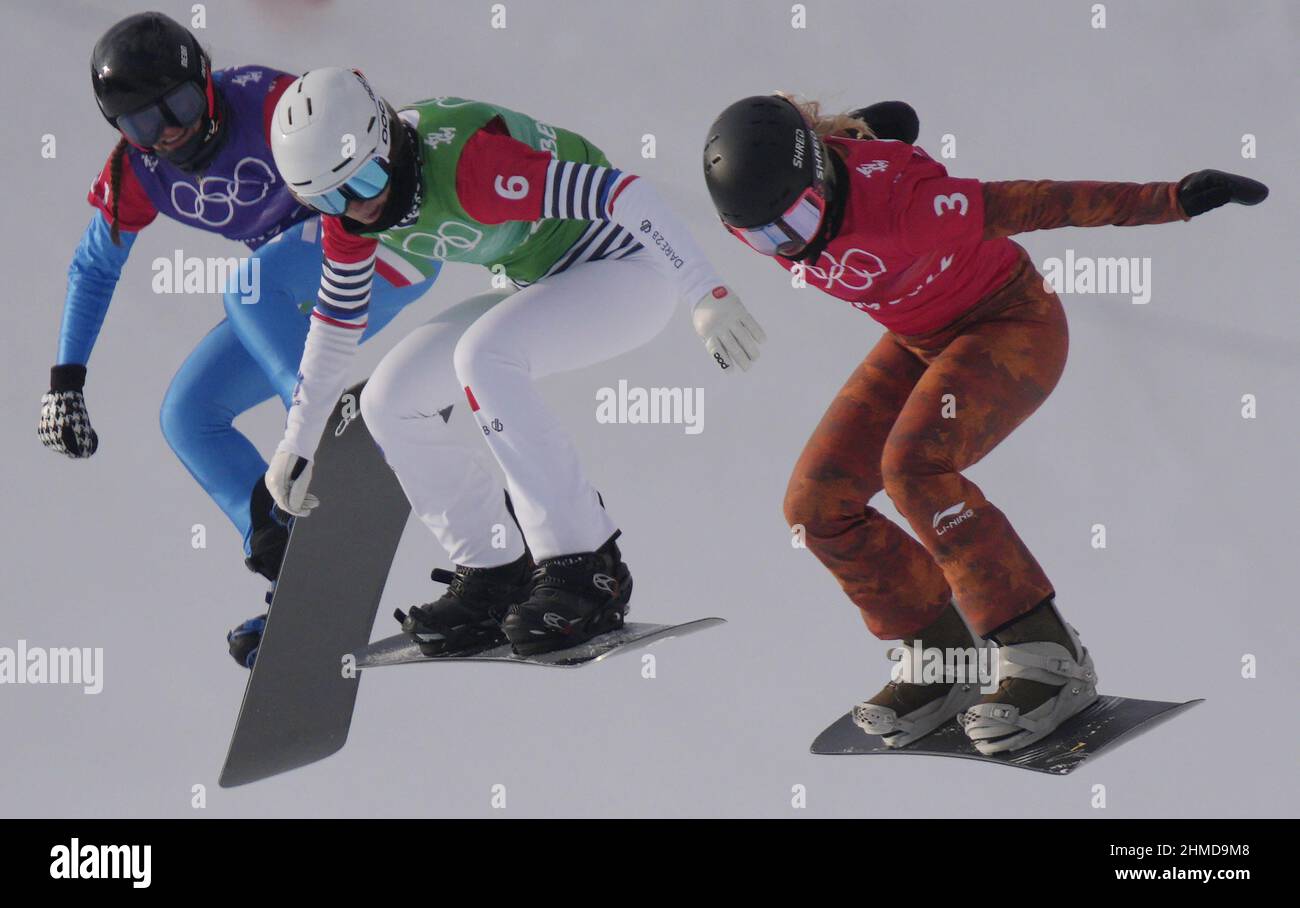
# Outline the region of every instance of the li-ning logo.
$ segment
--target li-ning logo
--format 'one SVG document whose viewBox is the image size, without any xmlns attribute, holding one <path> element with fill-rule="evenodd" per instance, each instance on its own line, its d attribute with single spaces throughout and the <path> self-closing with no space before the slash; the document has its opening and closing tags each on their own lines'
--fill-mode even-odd
<svg viewBox="0 0 1300 908">
<path fill-rule="evenodd" d="M 967 508 L 964 500 L 954 505 L 938 512 L 934 516 L 932 525 L 938 535 L 942 535 L 975 516 L 973 509 Z"/>
</svg>

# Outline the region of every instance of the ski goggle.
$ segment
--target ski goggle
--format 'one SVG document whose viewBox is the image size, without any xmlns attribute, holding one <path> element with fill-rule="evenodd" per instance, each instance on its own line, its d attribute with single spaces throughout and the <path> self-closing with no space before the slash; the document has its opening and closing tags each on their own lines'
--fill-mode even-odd
<svg viewBox="0 0 1300 908">
<path fill-rule="evenodd" d="M 333 215 L 343 215 L 349 201 L 373 199 L 382 193 L 388 185 L 390 178 L 390 166 L 388 161 L 381 157 L 373 156 L 340 185 L 324 193 L 314 194 L 295 193 L 304 203 L 321 212 Z"/>
<path fill-rule="evenodd" d="M 195 124 L 208 110 L 208 100 L 202 89 L 192 82 L 186 82 L 174 88 L 158 101 L 140 110 L 117 116 L 112 122 L 132 143 L 147 148 L 157 145 L 168 127 L 187 128 Z"/>
<path fill-rule="evenodd" d="M 797 254 L 815 239 L 820 229 L 825 211 L 825 198 L 814 186 L 810 186 L 801 194 L 784 214 L 769 224 L 754 227 L 740 228 L 727 225 L 727 229 L 755 250 L 765 255 L 786 257 Z"/>
</svg>

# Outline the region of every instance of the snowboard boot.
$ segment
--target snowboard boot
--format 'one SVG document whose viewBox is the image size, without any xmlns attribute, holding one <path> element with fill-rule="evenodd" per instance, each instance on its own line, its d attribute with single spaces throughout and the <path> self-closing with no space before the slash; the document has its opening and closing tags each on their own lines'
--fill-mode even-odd
<svg viewBox="0 0 1300 908">
<path fill-rule="evenodd" d="M 925 650 L 941 650 L 946 657 L 951 650 L 961 650 L 973 657 L 978 657 L 978 650 L 987 646 L 970 632 L 954 605 L 950 603 L 931 624 L 890 652 L 901 653 L 901 661 L 894 671 L 895 677 L 877 695 L 853 708 L 852 715 L 854 723 L 868 734 L 881 736 L 883 743 L 890 747 L 904 747 L 928 734 L 980 700 L 979 679 L 973 675 L 978 663 L 975 659 L 960 661 L 971 670 L 955 674 L 948 669 L 956 667 L 956 660 L 944 658 L 944 680 L 926 682 L 913 676 L 912 667 L 922 663 Z"/>
<path fill-rule="evenodd" d="M 231 657 L 241 666 L 250 670 L 253 668 L 266 624 L 267 613 L 245 621 L 228 632 L 226 638 Z M 271 604 L 272 592 L 267 592 L 266 597 L 267 606 Z"/>
<path fill-rule="evenodd" d="M 488 648 L 506 642 L 500 624 L 511 606 L 527 599 L 534 565 L 530 554 L 526 551 L 520 558 L 508 564 L 489 568 L 457 566 L 454 573 L 436 568 L 430 576 L 434 581 L 448 584 L 448 590 L 436 601 L 412 608 L 407 615 L 398 610 L 395 615 L 402 625 L 403 631 L 414 636 L 425 656 L 442 656 L 470 649 Z"/>
<path fill-rule="evenodd" d="M 273 583 L 277 580 L 287 546 L 293 518 L 277 507 L 264 482 L 264 477 L 259 477 L 253 489 L 250 504 L 251 533 L 250 538 L 250 553 L 244 562 L 249 570 L 262 575 Z"/>
<path fill-rule="evenodd" d="M 540 560 L 534 573 L 531 593 L 527 600 L 512 607 L 505 618 L 503 629 L 516 654 L 524 656 L 570 648 L 596 636 L 622 627 L 632 589 L 632 578 L 615 542 L 622 531 L 616 533 L 596 552 L 573 554 Z"/>
<path fill-rule="evenodd" d="M 999 687 L 963 713 L 958 721 L 981 754 L 1018 750 L 1039 741 L 1057 729 L 1061 723 L 1097 701 L 1097 678 L 1092 658 L 1073 629 L 1062 620 L 1051 598 L 988 636 L 998 644 Z"/>
</svg>

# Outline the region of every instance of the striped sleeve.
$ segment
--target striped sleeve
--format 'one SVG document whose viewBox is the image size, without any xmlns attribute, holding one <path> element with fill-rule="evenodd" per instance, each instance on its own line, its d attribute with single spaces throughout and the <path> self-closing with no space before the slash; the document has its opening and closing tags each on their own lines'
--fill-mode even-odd
<svg viewBox="0 0 1300 908">
<path fill-rule="evenodd" d="M 322 222 L 324 248 L 320 286 L 298 371 L 298 379 L 287 416 L 285 434 L 277 448 L 311 460 L 333 409 L 345 385 L 350 362 L 367 322 L 378 244 L 375 239 L 346 233 L 337 218 L 325 217 Z"/>
<path fill-rule="evenodd" d="M 552 160 L 548 167 L 542 209 L 544 218 L 554 218 L 609 221 L 613 219 L 612 212 L 613 204 L 623 189 L 637 179 L 636 175 L 626 174 L 619 170 L 598 165 L 568 161 Z"/>
<path fill-rule="evenodd" d="M 536 150 L 506 134 L 486 128 L 475 133 L 464 145 L 456 170 L 457 197 L 467 214 L 481 223 L 494 224 L 510 221 L 536 221 L 542 219 L 568 219 L 609 221 L 612 204 L 624 187 L 637 178 L 611 168 L 579 162 L 555 160 L 549 152 Z"/>
<path fill-rule="evenodd" d="M 373 237 L 366 237 L 348 233 L 336 217 L 323 217 L 322 222 L 322 237 L 323 255 L 321 277 L 313 318 L 337 327 L 352 330 L 364 330 L 367 324 L 375 266 L 379 244 Z"/>
<path fill-rule="evenodd" d="M 323 258 L 321 280 L 313 317 L 335 326 L 355 330 L 363 330 L 367 324 L 376 256 L 372 251 L 367 258 L 359 262 L 340 262 L 327 257 Z"/>
</svg>

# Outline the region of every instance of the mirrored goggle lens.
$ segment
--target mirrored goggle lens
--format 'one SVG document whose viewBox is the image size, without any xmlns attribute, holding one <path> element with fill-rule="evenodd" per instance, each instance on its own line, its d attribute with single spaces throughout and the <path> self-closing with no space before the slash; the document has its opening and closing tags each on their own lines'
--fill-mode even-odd
<svg viewBox="0 0 1300 908">
<path fill-rule="evenodd" d="M 169 126 L 182 128 L 192 126 L 207 109 L 207 100 L 205 94 L 196 84 L 187 82 L 173 89 L 158 102 L 138 111 L 118 116 L 115 123 L 127 138 L 140 146 L 153 146 L 159 142 L 165 129 Z"/>
<path fill-rule="evenodd" d="M 387 162 L 381 158 L 373 157 L 343 183 L 334 189 L 322 194 L 300 196 L 306 203 L 317 210 L 331 214 L 343 214 L 350 200 L 366 200 L 374 198 L 381 194 L 387 186 L 390 178 Z"/>
<path fill-rule="evenodd" d="M 785 256 L 796 254 L 815 239 L 822 220 L 823 207 L 811 192 L 805 192 L 787 212 L 773 223 L 757 227 L 733 229 L 745 242 L 757 251 L 764 254 Z"/>
</svg>

